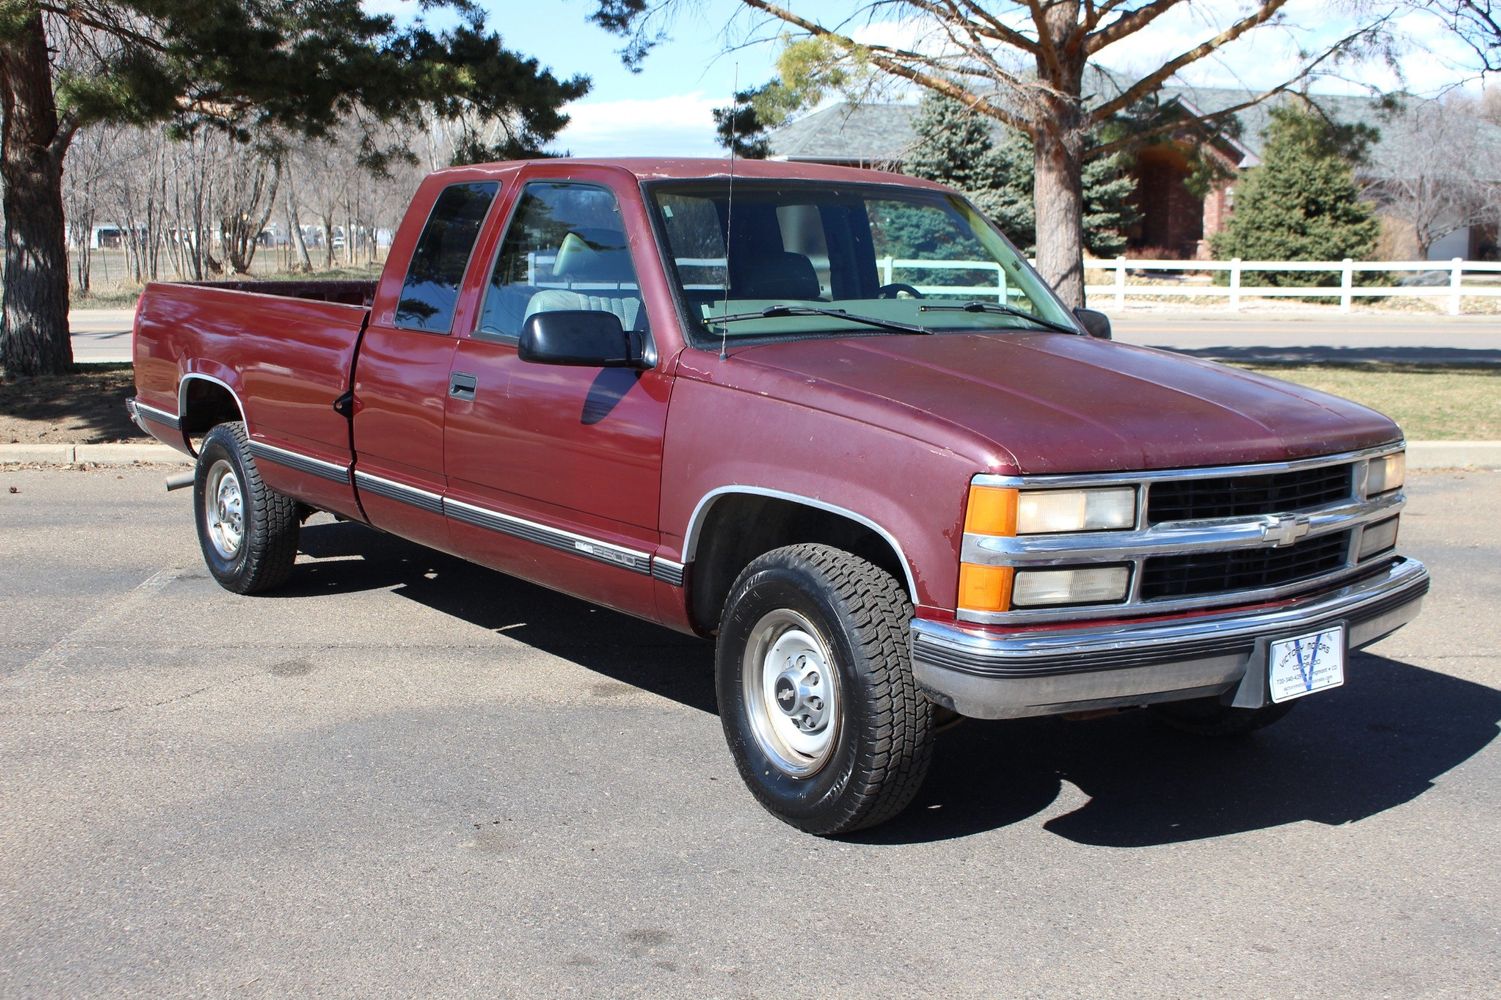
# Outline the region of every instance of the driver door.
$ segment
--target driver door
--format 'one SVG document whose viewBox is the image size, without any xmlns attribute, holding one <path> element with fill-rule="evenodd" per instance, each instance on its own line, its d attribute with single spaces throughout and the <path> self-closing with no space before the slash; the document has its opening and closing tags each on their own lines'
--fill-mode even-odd
<svg viewBox="0 0 1501 1000">
<path fill-rule="evenodd" d="M 522 362 L 516 346 L 526 317 L 549 310 L 603 310 L 649 339 L 650 325 L 615 192 L 604 185 L 535 180 L 519 193 L 492 269 L 476 324 L 457 340 L 445 409 L 444 460 L 450 503 L 446 507 L 455 546 L 490 566 L 603 604 L 643 615 L 654 611 L 649 557 L 657 548 L 662 446 L 671 379 L 656 370 L 556 366 Z"/>
</svg>

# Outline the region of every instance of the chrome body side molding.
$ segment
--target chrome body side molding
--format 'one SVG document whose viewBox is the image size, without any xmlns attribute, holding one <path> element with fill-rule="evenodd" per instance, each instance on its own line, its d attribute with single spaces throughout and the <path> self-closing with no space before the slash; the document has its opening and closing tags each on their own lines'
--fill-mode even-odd
<svg viewBox="0 0 1501 1000">
<path fill-rule="evenodd" d="M 345 485 L 349 484 L 350 478 L 348 466 L 330 462 L 287 449 L 271 445 L 261 441 L 252 440 L 249 446 L 252 455 L 258 459 L 272 462 L 294 470 Z"/>
<path fill-rule="evenodd" d="M 354 482 L 361 489 L 382 497 L 411 505 L 428 512 L 449 517 L 467 524 L 645 575 L 653 574 L 651 554 L 543 524 L 410 486 L 357 469 L 354 473 Z M 681 566 L 677 577 L 681 581 Z"/>
<path fill-rule="evenodd" d="M 153 433 L 144 425 L 143 420 L 148 420 L 173 430 L 180 430 L 180 421 L 178 415 L 143 403 L 132 397 L 126 401 L 127 410 L 133 421 L 146 433 Z"/>
<path fill-rule="evenodd" d="M 685 564 L 654 556 L 651 566 L 651 576 L 674 587 L 683 587 L 685 574 Z"/>
<path fill-rule="evenodd" d="M 403 484 L 356 469 L 354 473 L 354 481 L 357 488 L 381 497 L 410 505 L 434 514 L 443 515 L 443 498 L 438 494 Z"/>
<path fill-rule="evenodd" d="M 644 574 L 651 573 L 651 558 L 649 553 L 628 548 L 464 502 L 444 497 L 442 504 L 443 513 L 454 519 L 486 529 Z"/>
</svg>

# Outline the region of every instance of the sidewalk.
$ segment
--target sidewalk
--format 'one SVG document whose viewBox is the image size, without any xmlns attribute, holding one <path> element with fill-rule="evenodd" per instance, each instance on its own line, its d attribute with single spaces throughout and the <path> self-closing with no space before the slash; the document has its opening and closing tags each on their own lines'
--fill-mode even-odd
<svg viewBox="0 0 1501 1000">
<path fill-rule="evenodd" d="M 126 444 L 84 444 L 68 445 L 14 444 L 0 445 L 0 465 L 19 464 L 54 466 L 129 466 L 141 464 L 189 466 L 193 460 L 161 443 Z M 1501 441 L 1414 441 L 1407 444 L 1407 467 L 1414 470 L 1467 468 L 1488 470 L 1501 468 Z"/>
</svg>

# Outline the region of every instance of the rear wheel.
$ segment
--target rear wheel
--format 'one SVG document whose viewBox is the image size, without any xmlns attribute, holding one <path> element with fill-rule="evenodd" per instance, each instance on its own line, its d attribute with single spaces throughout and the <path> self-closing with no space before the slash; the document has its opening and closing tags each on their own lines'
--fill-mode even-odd
<svg viewBox="0 0 1501 1000">
<path fill-rule="evenodd" d="M 194 487 L 197 530 L 205 561 L 214 578 L 227 589 L 242 594 L 262 592 L 283 584 L 290 574 L 296 557 L 300 520 L 297 502 L 264 486 L 249 450 L 249 439 L 241 422 L 216 425 L 205 437 L 199 451 Z"/>
<path fill-rule="evenodd" d="M 911 607 L 898 581 L 869 562 L 832 547 L 808 544 L 777 549 L 754 560 L 734 583 L 722 617 L 717 652 L 717 688 L 723 727 L 741 776 L 760 803 L 780 819 L 808 832 L 824 835 L 845 833 L 889 820 L 909 804 L 924 779 L 931 755 L 934 712 L 911 678 L 907 641 Z"/>
<path fill-rule="evenodd" d="M 1218 698 L 1212 697 L 1148 706 L 1153 715 L 1166 726 L 1190 734 L 1208 737 L 1232 737 L 1246 734 L 1277 722 L 1295 707 L 1296 702 L 1273 703 L 1257 709 L 1234 708 L 1223 704 Z"/>
</svg>

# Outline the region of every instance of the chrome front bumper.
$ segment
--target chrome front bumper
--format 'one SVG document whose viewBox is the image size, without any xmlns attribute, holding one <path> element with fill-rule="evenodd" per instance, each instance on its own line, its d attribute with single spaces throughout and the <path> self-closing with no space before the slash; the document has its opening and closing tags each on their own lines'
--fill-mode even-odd
<svg viewBox="0 0 1501 1000">
<path fill-rule="evenodd" d="M 1338 588 L 1270 608 L 1181 619 L 1037 629 L 1006 633 L 916 619 L 911 622 L 913 671 L 917 681 L 933 700 L 967 717 L 1010 718 L 1137 705 L 1235 693 L 1233 705 L 1258 708 L 1263 700 L 1266 648 L 1270 640 L 1304 634 L 1339 623 L 1346 625 L 1350 650 L 1378 640 L 1415 618 L 1430 584 L 1428 571 L 1417 560 L 1398 558 L 1384 571 Z"/>
</svg>

